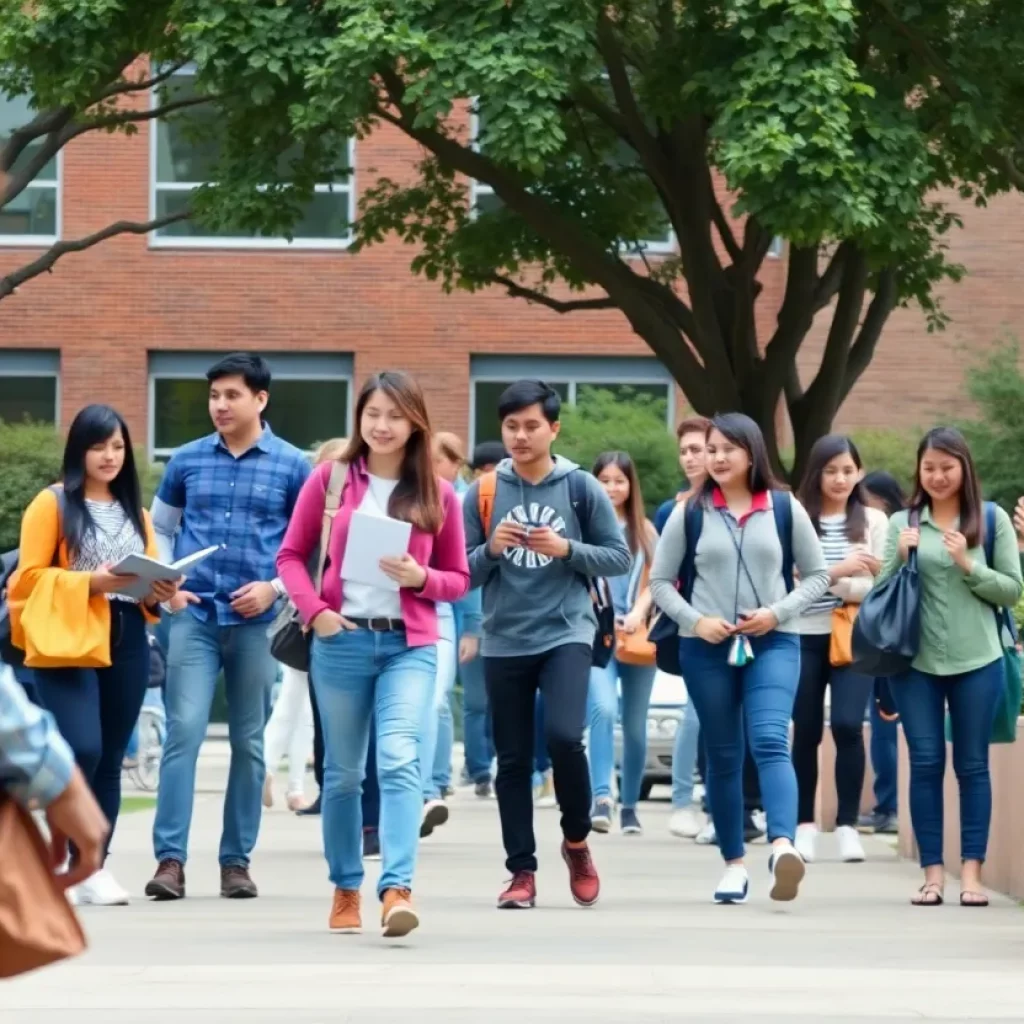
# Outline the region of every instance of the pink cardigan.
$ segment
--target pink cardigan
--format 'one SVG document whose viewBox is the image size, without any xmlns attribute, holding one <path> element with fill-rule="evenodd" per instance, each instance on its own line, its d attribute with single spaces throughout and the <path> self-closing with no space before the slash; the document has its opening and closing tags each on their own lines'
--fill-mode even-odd
<svg viewBox="0 0 1024 1024">
<path fill-rule="evenodd" d="M 317 466 L 302 487 L 276 561 L 278 574 L 304 622 L 309 623 L 323 610 L 341 610 L 343 586 L 340 573 L 352 513 L 359 508 L 368 487 L 368 475 L 364 460 L 350 465 L 341 504 L 334 521 L 328 548 L 329 557 L 320 593 L 316 592 L 308 570 L 310 559 L 319 542 L 331 462 Z M 424 646 L 438 641 L 436 604 L 458 601 L 469 590 L 469 575 L 461 507 L 452 485 L 439 479 L 440 493 L 444 516 L 440 531 L 435 536 L 413 525 L 408 552 L 428 573 L 422 590 L 400 589 L 400 600 L 409 646 Z"/>
</svg>

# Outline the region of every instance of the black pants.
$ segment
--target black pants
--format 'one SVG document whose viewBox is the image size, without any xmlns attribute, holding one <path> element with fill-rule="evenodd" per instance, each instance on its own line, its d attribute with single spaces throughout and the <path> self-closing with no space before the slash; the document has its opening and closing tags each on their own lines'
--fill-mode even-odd
<svg viewBox="0 0 1024 1024">
<path fill-rule="evenodd" d="M 830 635 L 801 636 L 801 671 L 793 715 L 794 724 L 792 754 L 798 785 L 798 821 L 803 824 L 815 822 L 815 800 L 818 781 L 818 750 L 824 731 L 824 702 L 826 686 L 831 688 L 830 725 L 836 749 L 835 778 L 838 802 L 837 826 L 855 826 L 858 819 L 865 769 L 865 748 L 863 730 L 866 706 L 874 685 L 874 679 L 845 667 L 835 668 L 829 662 Z"/>
<path fill-rule="evenodd" d="M 592 653 L 590 644 L 566 644 L 535 655 L 483 659 L 497 762 L 496 790 L 508 871 L 537 870 L 536 845 L 533 824 L 534 719 L 538 689 L 543 694 L 545 739 L 551 761 L 555 792 L 561 811 L 561 827 L 567 842 L 583 842 L 590 832 L 591 791 L 588 766 L 583 741 Z"/>
<path fill-rule="evenodd" d="M 321 720 L 311 674 L 308 677 L 309 694 L 311 703 L 314 732 L 313 753 L 313 765 L 314 775 L 318 788 L 322 792 L 323 788 L 324 766 L 324 740 Z"/>
<path fill-rule="evenodd" d="M 745 748 L 742 782 L 743 788 L 744 810 L 748 816 L 754 812 L 763 809 L 760 788 L 760 780 L 756 765 L 748 742 Z M 710 813 L 706 790 L 707 767 L 706 762 L 706 750 L 703 731 L 699 734 L 698 749 L 698 771 L 705 786 L 705 794 L 702 800 L 702 806 L 705 813 Z"/>
<path fill-rule="evenodd" d="M 80 768 L 110 824 L 112 837 L 120 808 L 122 764 L 125 752 L 137 722 L 148 684 L 150 652 L 142 610 L 135 603 L 111 599 L 111 667 L 97 669 L 75 668 L 37 669 L 33 672 L 36 692 L 40 705 L 52 713 L 60 732 L 70 747 Z"/>
</svg>

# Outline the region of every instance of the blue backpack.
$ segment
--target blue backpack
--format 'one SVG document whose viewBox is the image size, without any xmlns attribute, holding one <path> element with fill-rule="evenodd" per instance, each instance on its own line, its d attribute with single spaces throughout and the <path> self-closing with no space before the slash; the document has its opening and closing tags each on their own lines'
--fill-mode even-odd
<svg viewBox="0 0 1024 1024">
<path fill-rule="evenodd" d="M 703 528 L 704 506 L 702 501 L 687 502 L 684 514 L 686 547 L 677 582 L 677 588 L 685 600 L 690 601 L 695 578 L 694 566 L 697 546 Z M 793 512 L 790 492 L 772 490 L 772 510 L 782 550 L 782 570 L 787 592 L 792 591 L 794 562 L 792 544 Z M 665 673 L 682 676 L 679 660 L 678 625 L 662 611 L 650 631 L 648 639 L 656 645 L 656 668 Z"/>
</svg>

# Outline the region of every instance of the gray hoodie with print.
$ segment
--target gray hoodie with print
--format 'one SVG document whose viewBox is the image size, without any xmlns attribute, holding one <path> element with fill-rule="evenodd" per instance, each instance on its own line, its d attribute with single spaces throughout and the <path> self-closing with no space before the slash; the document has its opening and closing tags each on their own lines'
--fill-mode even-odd
<svg viewBox="0 0 1024 1024">
<path fill-rule="evenodd" d="M 628 574 L 632 559 L 611 503 L 598 481 L 570 461 L 556 455 L 550 475 L 534 485 L 517 475 L 511 459 L 504 459 L 497 467 L 497 484 L 490 526 L 491 534 L 503 519 L 512 519 L 527 526 L 547 526 L 572 542 L 568 559 L 554 559 L 518 547 L 510 548 L 497 558 L 491 556 L 479 511 L 479 482 L 474 483 L 466 494 L 463 507 L 471 586 L 483 588 L 483 655 L 494 657 L 522 656 L 540 653 L 568 643 L 593 644 L 597 622 L 585 578 Z M 583 507 L 573 510 L 568 479 L 573 472 L 581 473 L 588 497 Z M 577 520 L 585 516 L 589 508 L 589 519 L 585 524 Z"/>
</svg>

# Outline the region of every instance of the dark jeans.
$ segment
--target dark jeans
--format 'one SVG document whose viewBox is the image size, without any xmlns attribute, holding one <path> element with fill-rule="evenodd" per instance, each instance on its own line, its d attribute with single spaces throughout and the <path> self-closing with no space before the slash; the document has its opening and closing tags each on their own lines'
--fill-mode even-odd
<svg viewBox="0 0 1024 1024">
<path fill-rule="evenodd" d="M 835 668 L 829 663 L 830 634 L 800 636 L 800 677 L 793 713 L 792 757 L 798 784 L 798 823 L 813 823 L 815 819 L 815 803 L 818 781 L 818 752 L 824 729 L 824 706 L 826 689 L 831 688 L 830 727 L 836 748 L 835 779 L 838 801 L 837 826 L 857 826 L 866 762 L 863 732 L 864 708 L 874 686 L 874 677 L 855 672 L 846 667 Z"/>
<path fill-rule="evenodd" d="M 742 781 L 744 811 L 747 816 L 763 808 L 760 785 L 756 763 L 751 753 L 749 739 L 745 744 Z M 702 807 L 705 813 L 710 813 L 710 806 L 707 793 L 707 754 L 703 730 L 700 730 L 698 742 L 698 772 L 705 785 L 705 791 L 702 801 Z"/>
<path fill-rule="evenodd" d="M 366 767 L 366 773 L 363 782 L 361 802 L 363 827 L 363 831 L 375 831 L 379 829 L 380 815 L 380 791 L 377 767 L 377 732 L 375 716 L 371 722 L 367 752 Z"/>
<path fill-rule="evenodd" d="M 122 761 L 140 712 L 148 683 L 150 654 L 143 614 L 135 603 L 111 600 L 111 667 L 96 669 L 72 668 L 32 670 L 39 703 L 52 713 L 60 732 L 73 751 L 76 761 L 110 824 L 112 837 L 120 808 Z"/>
<path fill-rule="evenodd" d="M 591 793 L 588 764 L 583 742 L 592 651 L 587 644 L 566 644 L 538 654 L 518 657 L 484 658 L 484 665 L 497 759 L 496 790 L 508 871 L 537 870 L 536 845 L 533 823 L 532 779 L 535 757 L 535 736 L 536 694 L 543 693 L 545 742 L 552 763 L 555 793 L 561 812 L 561 828 L 568 842 L 583 842 L 590 832 Z"/>
<path fill-rule="evenodd" d="M 910 766 L 910 811 L 922 867 L 943 864 L 943 782 L 946 764 L 945 713 L 948 704 L 952 731 L 953 765 L 960 791 L 961 860 L 985 861 L 991 814 L 991 787 L 989 769 L 989 747 L 992 727 L 1005 680 L 1002 658 L 976 670 L 951 676 L 936 676 L 913 670 L 893 680 L 892 691 L 897 704 L 908 747 Z"/>
<path fill-rule="evenodd" d="M 871 732 L 870 754 L 874 777 L 875 813 L 895 816 L 898 806 L 898 722 L 884 720 L 879 711 L 878 703 L 873 694 L 869 697 Z"/>
<path fill-rule="evenodd" d="M 730 862 L 742 858 L 744 851 L 744 813 L 741 776 L 747 736 L 758 769 L 770 841 L 780 838 L 794 839 L 797 813 L 797 786 L 789 749 L 789 728 L 798 681 L 800 656 L 799 637 L 775 631 L 763 637 L 750 638 L 755 660 L 741 668 L 728 665 L 729 642 L 715 645 L 698 638 L 680 638 L 680 660 L 690 697 L 694 702 L 707 746 L 708 772 L 706 781 L 711 812 L 723 858 Z"/>
<path fill-rule="evenodd" d="M 311 673 L 308 676 L 309 695 L 311 703 L 314 731 L 313 754 L 313 767 L 314 775 L 318 788 L 322 792 L 323 788 L 324 766 L 324 741 L 322 724 Z"/>
<path fill-rule="evenodd" d="M 536 702 L 534 725 L 534 771 L 542 775 L 551 768 L 551 761 L 548 752 L 545 737 L 545 727 L 544 702 L 542 693 L 538 690 Z"/>
</svg>

